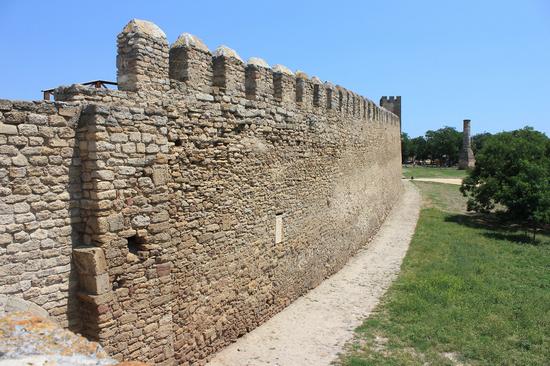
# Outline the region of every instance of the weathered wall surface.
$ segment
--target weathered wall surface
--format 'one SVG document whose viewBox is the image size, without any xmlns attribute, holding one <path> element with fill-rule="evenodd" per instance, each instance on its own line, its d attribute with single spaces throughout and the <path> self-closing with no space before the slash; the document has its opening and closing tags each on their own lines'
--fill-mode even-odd
<svg viewBox="0 0 550 366">
<path fill-rule="evenodd" d="M 74 136 L 80 112 L 80 106 L 63 103 L 35 102 L 13 102 L 0 100 L 0 293 L 7 295 L 16 294 L 41 306 L 62 326 L 74 328 L 78 326 L 75 276 L 71 269 L 72 244 L 76 238 L 77 227 L 80 223 L 79 205 L 80 193 L 80 163 Z"/>
<path fill-rule="evenodd" d="M 40 305 L 55 319 L 100 342 L 115 358 L 150 361 L 160 365 L 202 363 L 209 355 L 255 327 L 339 269 L 374 234 L 400 193 L 400 135 L 399 118 L 364 98 L 301 73 L 294 75 L 282 66 L 270 68 L 260 59 L 244 64 L 232 50 L 220 47 L 213 55 L 197 38 L 183 34 L 170 48 L 162 31 L 149 22 L 131 21 L 118 38 L 118 91 L 98 90 L 75 86 L 56 90 L 57 103 L 0 103 L 0 179 L 2 183 L 0 239 L 1 293 L 21 296 Z"/>
</svg>

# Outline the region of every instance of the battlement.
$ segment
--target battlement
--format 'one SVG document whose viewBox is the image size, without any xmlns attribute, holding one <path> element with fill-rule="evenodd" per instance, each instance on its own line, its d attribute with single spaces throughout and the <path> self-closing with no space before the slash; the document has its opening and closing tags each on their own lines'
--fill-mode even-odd
<svg viewBox="0 0 550 366">
<path fill-rule="evenodd" d="M 401 96 L 383 96 L 381 99 L 381 103 L 382 101 L 386 103 L 387 102 L 392 103 L 396 102 L 400 102 L 401 100 Z"/>
<path fill-rule="evenodd" d="M 389 108 L 382 109 L 371 101 L 340 86 L 335 87 L 331 82 L 322 82 L 318 77 L 311 77 L 300 71 L 294 73 L 282 64 L 271 67 L 262 58 L 252 57 L 245 63 L 236 51 L 226 46 L 220 46 L 213 52 L 197 37 L 188 33 L 182 33 L 170 47 L 165 34 L 159 27 L 148 21 L 134 19 L 128 23 L 118 37 L 117 74 L 119 90 L 131 92 L 145 92 L 153 95 L 173 90 L 186 90 L 188 94 L 197 91 L 215 96 L 227 96 L 274 104 L 289 109 L 299 109 L 316 113 L 327 110 L 360 118 L 398 124 L 397 112 Z M 391 97 L 383 103 L 400 103 L 400 97 Z"/>
</svg>

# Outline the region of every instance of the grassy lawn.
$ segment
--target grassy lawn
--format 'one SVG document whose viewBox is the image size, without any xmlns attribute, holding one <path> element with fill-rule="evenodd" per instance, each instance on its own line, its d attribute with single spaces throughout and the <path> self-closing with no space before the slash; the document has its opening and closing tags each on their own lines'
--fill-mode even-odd
<svg viewBox="0 0 550 366">
<path fill-rule="evenodd" d="M 425 201 L 417 228 L 400 274 L 373 315 L 356 330 L 356 339 L 350 343 L 339 361 L 344 365 L 550 365 L 550 235 L 540 235 L 536 246 L 529 242 L 522 232 L 509 231 L 496 225 L 486 218 L 464 214 L 465 201 L 458 192 L 458 186 L 415 182 L 422 192 Z"/>
<path fill-rule="evenodd" d="M 423 208 L 436 208 L 445 212 L 462 213 L 466 213 L 466 198 L 459 192 L 459 186 L 455 185 L 418 181 L 413 183 L 419 188 L 422 193 L 423 201 Z"/>
<path fill-rule="evenodd" d="M 466 171 L 455 168 L 446 168 L 424 167 L 419 166 L 415 167 L 410 166 L 408 167 L 403 167 L 402 169 L 404 177 L 409 178 L 412 176 L 415 178 L 464 178 L 466 175 Z"/>
</svg>

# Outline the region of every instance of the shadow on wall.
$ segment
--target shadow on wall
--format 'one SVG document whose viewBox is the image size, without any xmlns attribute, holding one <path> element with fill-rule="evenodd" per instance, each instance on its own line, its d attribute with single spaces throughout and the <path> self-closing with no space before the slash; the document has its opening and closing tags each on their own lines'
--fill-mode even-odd
<svg viewBox="0 0 550 366">
<path fill-rule="evenodd" d="M 91 233 L 98 227 L 98 216 L 91 214 L 97 210 L 98 202 L 93 199 L 91 192 L 98 191 L 94 179 L 93 173 L 97 168 L 95 161 L 87 158 L 89 154 L 94 154 L 97 150 L 96 141 L 90 136 L 93 132 L 87 127 L 93 125 L 93 120 L 96 110 L 95 106 L 91 105 L 83 108 L 77 122 L 74 147 L 72 159 L 69 169 L 69 180 L 67 188 L 70 195 L 71 238 L 72 250 L 71 267 L 69 281 L 69 294 L 67 306 L 67 311 L 70 330 L 81 334 L 92 340 L 98 341 L 98 315 L 95 307 L 87 303 L 91 298 L 85 288 L 98 286 L 95 276 L 87 276 L 87 271 L 81 272 L 75 262 L 75 248 L 90 248 L 94 245 Z M 84 257 L 88 258 L 85 252 Z"/>
<path fill-rule="evenodd" d="M 100 230 L 99 216 L 105 211 L 101 206 L 110 200 L 99 196 L 98 177 L 100 167 L 95 156 L 100 149 L 97 143 L 95 132 L 95 119 L 98 113 L 98 108 L 94 105 L 87 105 L 82 110 L 78 123 L 72 160 L 69 171 L 69 188 L 71 204 L 72 251 L 69 292 L 67 311 L 70 325 L 69 329 L 82 335 L 93 341 L 99 341 L 100 333 L 100 304 L 103 310 L 109 310 L 109 296 L 95 296 L 111 291 L 111 283 L 107 269 L 104 252 L 98 240 L 97 234 Z"/>
<path fill-rule="evenodd" d="M 77 119 L 77 125 L 74 126 L 75 132 L 73 153 L 68 175 L 69 177 L 66 188 L 69 193 L 70 201 L 69 207 L 71 224 L 71 245 L 73 249 L 78 246 L 82 245 L 84 224 L 82 220 L 81 210 L 82 188 L 82 164 L 80 153 L 80 144 L 81 138 L 80 134 L 81 124 L 81 115 Z M 69 290 L 67 302 L 67 308 L 68 328 L 73 332 L 80 333 L 82 329 L 82 323 L 80 315 L 80 304 L 78 298 L 78 274 L 76 270 L 73 257 L 71 257 L 69 279 Z"/>
</svg>

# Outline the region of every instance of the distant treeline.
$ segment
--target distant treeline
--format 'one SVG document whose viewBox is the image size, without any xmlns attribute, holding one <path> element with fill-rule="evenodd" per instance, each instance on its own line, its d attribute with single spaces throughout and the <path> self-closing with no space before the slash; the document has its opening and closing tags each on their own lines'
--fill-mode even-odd
<svg viewBox="0 0 550 366">
<path fill-rule="evenodd" d="M 427 163 L 443 166 L 452 166 L 457 164 L 459 159 L 459 154 L 462 147 L 462 132 L 457 131 L 455 128 L 446 126 L 440 129 L 427 131 L 424 136 L 419 136 L 411 139 L 406 132 L 401 134 L 402 156 L 403 163 L 418 163 L 422 164 Z M 485 132 L 472 136 L 472 147 L 474 154 L 481 149 L 485 140 L 492 134 Z"/>
</svg>

